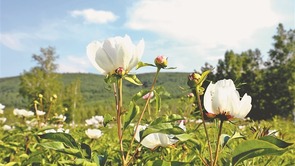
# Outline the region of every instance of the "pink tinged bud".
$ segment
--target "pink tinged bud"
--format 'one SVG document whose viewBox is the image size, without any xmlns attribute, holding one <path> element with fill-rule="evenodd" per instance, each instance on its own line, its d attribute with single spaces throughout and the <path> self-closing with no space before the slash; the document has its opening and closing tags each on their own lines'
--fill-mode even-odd
<svg viewBox="0 0 295 166">
<path fill-rule="evenodd" d="M 154 61 L 155 65 L 160 68 L 164 68 L 167 67 L 168 62 L 167 61 L 168 58 L 162 55 L 158 56 L 157 56 Z"/>
<path fill-rule="evenodd" d="M 194 96 L 194 94 L 192 93 L 190 93 L 186 96 L 189 98 L 195 97 Z"/>
<path fill-rule="evenodd" d="M 146 100 L 150 97 L 151 98 L 153 98 L 154 94 L 154 92 L 150 92 L 146 94 L 142 97 L 145 101 Z"/>
<path fill-rule="evenodd" d="M 120 76 L 124 76 L 126 72 L 125 71 L 123 67 L 120 67 L 115 70 L 116 75 Z"/>
</svg>

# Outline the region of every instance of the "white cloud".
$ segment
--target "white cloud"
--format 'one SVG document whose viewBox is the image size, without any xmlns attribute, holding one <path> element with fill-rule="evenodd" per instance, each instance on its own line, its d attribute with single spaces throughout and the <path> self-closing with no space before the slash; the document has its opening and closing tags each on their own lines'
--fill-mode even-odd
<svg viewBox="0 0 295 166">
<path fill-rule="evenodd" d="M 23 33 L 0 33 L 0 43 L 9 48 L 13 50 L 15 50 L 19 51 L 24 49 L 24 47 L 22 43 L 22 39 L 27 38 L 28 36 L 27 34 Z"/>
<path fill-rule="evenodd" d="M 85 56 L 84 57 L 70 56 L 68 56 L 63 59 L 62 59 L 58 62 L 59 66 L 58 68 L 58 72 L 65 73 L 66 73 L 87 72 L 90 65 L 91 66 L 92 66 L 88 60 L 88 59 L 85 54 Z"/>
<path fill-rule="evenodd" d="M 115 21 L 117 18 L 117 16 L 113 13 L 109 11 L 98 10 L 90 9 L 86 9 L 82 10 L 75 10 L 70 12 L 71 16 L 75 17 L 80 16 L 82 16 L 87 22 L 91 23 L 95 23 L 102 24 Z"/>
<path fill-rule="evenodd" d="M 259 48 L 266 45 L 271 46 L 271 36 L 261 35 L 257 35 L 257 33 L 268 33 L 271 31 L 275 32 L 275 27 L 285 19 L 283 15 L 275 12 L 272 0 L 206 0 L 141 0 L 132 5 L 128 10 L 127 19 L 125 26 L 135 30 L 144 30 L 157 33 L 162 40 L 176 43 L 171 46 L 166 43 L 158 45 L 154 43 L 150 42 L 152 50 L 145 49 L 149 54 L 158 52 L 158 54 L 165 53 L 169 58 L 171 65 L 180 67 L 176 70 L 185 71 L 191 71 L 194 69 L 198 69 L 206 62 L 216 65 L 218 59 L 223 58 L 225 51 L 231 49 L 239 53 L 251 49 Z M 264 47 L 261 49 L 269 49 Z"/>
<path fill-rule="evenodd" d="M 273 26 L 278 24 L 279 18 L 272 10 L 271 4 L 269 0 L 245 0 L 241 1 L 233 0 L 225 0 L 221 1 L 217 0 L 209 0 L 205 1 L 201 0 L 169 0 L 141 0 L 130 9 L 129 16 L 129 21 L 127 22 L 127 26 L 133 29 L 144 30 L 149 30 L 180 40 L 190 41 L 195 43 L 220 44 L 234 46 L 239 42 L 250 39 L 252 34 L 259 29 Z"/>
</svg>

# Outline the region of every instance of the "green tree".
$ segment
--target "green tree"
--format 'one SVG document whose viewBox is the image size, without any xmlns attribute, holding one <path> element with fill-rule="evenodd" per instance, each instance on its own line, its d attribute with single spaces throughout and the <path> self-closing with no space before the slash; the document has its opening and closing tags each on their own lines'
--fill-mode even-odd
<svg viewBox="0 0 295 166">
<path fill-rule="evenodd" d="M 65 115 L 67 116 L 66 122 L 70 122 L 74 120 L 80 120 L 78 116 L 77 117 L 77 112 L 79 112 L 82 107 L 83 101 L 83 99 L 80 88 L 80 84 L 81 84 L 79 79 L 75 80 L 77 81 L 74 81 L 69 85 L 65 88 L 65 92 L 63 96 L 63 105 L 66 109 Z"/>
<path fill-rule="evenodd" d="M 51 47 L 47 47 L 49 48 L 41 48 L 40 50 L 41 54 L 37 55 L 38 54 L 33 54 L 32 59 L 37 62 L 37 66 L 33 67 L 30 71 L 24 71 L 20 78 L 21 80 L 20 90 L 20 94 L 25 98 L 26 98 L 29 103 L 27 104 L 32 104 L 34 100 L 38 97 L 39 94 L 42 94 L 46 102 L 48 102 L 52 96 L 52 95 L 56 94 L 58 98 L 59 98 L 61 91 L 61 84 L 59 78 L 59 74 L 55 73 L 57 69 L 57 65 L 55 61 L 58 57 L 55 52 L 55 48 Z M 60 105 L 60 102 L 57 102 L 55 107 L 53 108 L 57 110 L 59 105 Z M 46 111 L 48 109 L 46 105 L 44 105 L 44 110 Z M 56 101 L 60 101 L 59 99 Z"/>
<path fill-rule="evenodd" d="M 267 102 L 263 103 L 265 114 L 271 114 L 268 116 L 280 115 L 286 117 L 292 114 L 293 109 L 294 111 L 295 95 L 295 30 L 286 31 L 281 23 L 277 28 L 277 34 L 273 36 L 274 41 L 274 48 L 269 51 L 269 60 L 267 60 L 265 64 L 266 68 L 263 70 L 264 88 L 263 94 L 266 101 Z"/>
<path fill-rule="evenodd" d="M 249 94 L 252 98 L 252 110 L 248 116 L 252 117 L 259 117 L 261 103 L 261 91 L 263 87 L 261 85 L 262 80 L 261 71 L 261 67 L 263 63 L 260 51 L 257 49 L 253 50 L 250 50 L 243 52 L 240 54 L 235 53 L 232 51 L 227 51 L 225 54 L 224 60 L 219 60 L 218 63 L 215 76 L 216 80 L 215 81 L 222 79 L 230 79 L 234 80 L 240 90 L 239 91 L 241 95 L 245 94 L 245 93 Z"/>
</svg>

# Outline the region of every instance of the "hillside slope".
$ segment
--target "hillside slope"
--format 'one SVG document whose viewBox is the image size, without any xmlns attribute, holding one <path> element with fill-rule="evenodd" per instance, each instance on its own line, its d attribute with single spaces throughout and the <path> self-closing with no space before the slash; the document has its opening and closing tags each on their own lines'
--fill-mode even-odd
<svg viewBox="0 0 295 166">
<path fill-rule="evenodd" d="M 112 91 L 108 90 L 108 86 L 104 81 L 104 76 L 95 74 L 70 73 L 61 74 L 61 81 L 64 87 L 66 86 L 73 82 L 73 81 L 80 80 L 81 84 L 81 91 L 84 101 L 84 105 L 90 105 L 98 101 L 102 102 L 108 100 L 113 100 L 113 96 Z M 20 83 L 20 77 L 0 78 L 0 103 L 1 103 L 9 107 L 21 107 L 25 106 L 25 102 L 19 93 Z M 162 86 L 170 93 L 172 98 L 178 97 L 184 94 L 180 87 L 187 87 L 186 84 L 188 73 L 173 73 L 170 72 L 166 73 L 160 73 L 158 81 L 156 86 Z M 125 98 L 130 99 L 131 96 L 142 89 L 149 89 L 153 81 L 154 73 L 148 73 L 144 74 L 137 74 L 138 78 L 143 82 L 143 86 L 136 86 L 124 80 L 124 85 L 123 94 Z"/>
</svg>

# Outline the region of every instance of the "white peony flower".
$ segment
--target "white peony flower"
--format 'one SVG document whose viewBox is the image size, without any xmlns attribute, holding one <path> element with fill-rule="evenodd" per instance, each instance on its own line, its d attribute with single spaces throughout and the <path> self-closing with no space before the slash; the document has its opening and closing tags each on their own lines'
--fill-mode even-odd
<svg viewBox="0 0 295 166">
<path fill-rule="evenodd" d="M 102 116 L 93 116 L 92 118 L 88 119 L 85 120 L 86 124 L 86 126 L 92 126 L 96 127 L 103 126 L 104 117 Z"/>
<path fill-rule="evenodd" d="M 147 126 L 138 125 L 138 129 L 135 135 L 135 139 L 139 142 L 144 146 L 150 149 L 154 149 L 159 146 L 163 147 L 167 147 L 174 144 L 179 141 L 177 139 L 173 139 L 173 137 L 175 136 L 162 133 L 154 133 L 150 134 L 143 138 L 144 139 L 140 141 L 140 138 L 139 133 L 141 130 L 145 130 Z"/>
<path fill-rule="evenodd" d="M 34 116 L 34 112 L 25 110 L 26 109 L 17 109 L 17 108 L 13 110 L 13 114 L 19 117 L 26 117 L 26 118 Z"/>
<path fill-rule="evenodd" d="M 9 131 L 14 129 L 14 127 L 8 125 L 4 125 L 2 128 L 4 129 L 2 130 Z"/>
<path fill-rule="evenodd" d="M 101 72 L 106 75 L 114 73 L 116 69 L 121 68 L 123 68 L 127 74 L 132 68 L 134 68 L 140 60 L 144 50 L 144 41 L 142 40 L 135 46 L 128 35 L 125 35 L 125 37 L 121 37 L 119 36 L 111 38 L 106 39 L 104 42 L 100 42 L 96 41 L 90 43 L 87 47 L 87 54 L 91 62 L 94 66 L 97 69 Z"/>
<path fill-rule="evenodd" d="M 0 114 L 3 114 L 4 112 L 4 110 L 5 106 L 0 103 Z"/>
<path fill-rule="evenodd" d="M 209 114 L 218 115 L 225 115 L 227 119 L 232 118 L 239 118 L 243 119 L 248 114 L 251 109 L 252 105 L 251 104 L 251 96 L 246 95 L 245 93 L 241 100 L 240 96 L 232 80 L 228 80 L 224 79 L 225 80 L 220 80 L 218 81 L 214 84 L 211 82 L 207 88 L 205 93 L 204 96 L 204 106 L 206 110 Z"/>
<path fill-rule="evenodd" d="M 38 116 L 42 116 L 46 114 L 46 112 L 38 110 L 36 112 Z"/>
<path fill-rule="evenodd" d="M 97 139 L 102 136 L 103 132 L 102 134 L 101 130 L 97 129 L 87 129 L 85 132 L 87 136 L 91 139 Z"/>
</svg>

